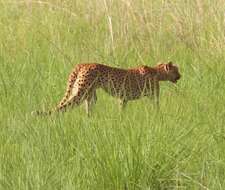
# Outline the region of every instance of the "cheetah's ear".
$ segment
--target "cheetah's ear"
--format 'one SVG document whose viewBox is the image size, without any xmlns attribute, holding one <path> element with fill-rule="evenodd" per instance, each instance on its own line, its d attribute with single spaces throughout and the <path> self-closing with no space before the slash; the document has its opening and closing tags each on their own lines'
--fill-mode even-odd
<svg viewBox="0 0 225 190">
<path fill-rule="evenodd" d="M 167 64 L 170 66 L 173 66 L 173 62 L 171 61 L 170 60 Z"/>
</svg>

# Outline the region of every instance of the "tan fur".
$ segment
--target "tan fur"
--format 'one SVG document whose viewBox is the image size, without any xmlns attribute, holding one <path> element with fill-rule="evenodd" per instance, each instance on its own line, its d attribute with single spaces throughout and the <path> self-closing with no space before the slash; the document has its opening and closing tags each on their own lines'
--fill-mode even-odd
<svg viewBox="0 0 225 190">
<path fill-rule="evenodd" d="M 171 62 L 167 63 L 163 63 L 159 64 L 154 67 L 142 66 L 135 68 L 130 69 L 126 69 L 116 68 L 100 64 L 95 63 L 83 64 L 78 64 L 74 69 L 70 75 L 68 80 L 67 89 L 65 95 L 56 108 L 48 112 L 44 112 L 38 111 L 37 114 L 50 114 L 55 111 L 57 112 L 66 110 L 66 108 L 70 106 L 79 105 L 85 101 L 87 114 L 89 114 L 91 108 L 97 101 L 96 91 L 99 87 L 112 96 L 118 98 L 122 108 L 126 105 L 128 101 L 137 99 L 143 96 L 156 97 L 157 104 L 159 104 L 159 81 L 170 81 L 175 83 L 179 80 L 181 76 L 178 70 L 178 67 Z"/>
</svg>

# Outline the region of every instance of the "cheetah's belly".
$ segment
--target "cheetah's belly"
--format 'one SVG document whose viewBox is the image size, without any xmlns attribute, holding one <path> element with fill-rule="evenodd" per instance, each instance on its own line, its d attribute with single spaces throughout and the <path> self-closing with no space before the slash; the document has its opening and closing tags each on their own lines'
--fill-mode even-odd
<svg viewBox="0 0 225 190">
<path fill-rule="evenodd" d="M 106 92 L 112 96 L 117 97 L 122 99 L 133 100 L 137 99 L 144 95 L 145 95 L 145 84 L 143 81 L 136 77 L 128 76 L 119 76 L 115 77 L 109 77 L 102 82 L 101 88 Z"/>
</svg>

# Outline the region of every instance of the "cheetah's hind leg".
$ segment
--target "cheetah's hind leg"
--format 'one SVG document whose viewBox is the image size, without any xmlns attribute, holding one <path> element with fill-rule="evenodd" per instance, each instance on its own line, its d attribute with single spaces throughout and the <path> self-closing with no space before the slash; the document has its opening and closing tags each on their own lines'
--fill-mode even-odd
<svg viewBox="0 0 225 190">
<path fill-rule="evenodd" d="M 90 116 L 90 114 L 94 105 L 96 104 L 97 100 L 96 90 L 92 90 L 94 91 L 90 92 L 85 100 L 85 109 L 88 116 Z"/>
<path fill-rule="evenodd" d="M 71 107 L 78 106 L 86 100 L 88 101 L 88 105 L 90 105 L 96 102 L 96 94 L 95 90 L 91 90 L 91 88 L 89 87 L 84 87 L 84 85 L 81 85 L 86 83 L 85 79 L 84 81 L 83 81 L 79 83 L 79 81 L 74 84 L 74 87 L 69 98 L 64 102 L 59 104 L 56 109 L 56 112 L 61 112 L 65 111 L 68 107 Z"/>
</svg>

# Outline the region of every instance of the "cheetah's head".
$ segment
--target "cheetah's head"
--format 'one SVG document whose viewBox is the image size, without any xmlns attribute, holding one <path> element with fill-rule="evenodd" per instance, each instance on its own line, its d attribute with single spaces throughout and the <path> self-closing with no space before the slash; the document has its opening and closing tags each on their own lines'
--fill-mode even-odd
<svg viewBox="0 0 225 190">
<path fill-rule="evenodd" d="M 166 64 L 165 64 L 164 68 L 167 74 L 168 78 L 168 80 L 174 83 L 175 83 L 181 78 L 181 74 L 179 73 L 178 66 L 177 66 L 170 61 L 171 62 L 169 62 Z"/>
<path fill-rule="evenodd" d="M 181 74 L 179 73 L 178 66 L 177 66 L 170 61 L 171 62 L 165 63 L 161 63 L 163 64 L 158 65 L 161 71 L 162 68 L 163 72 L 164 77 L 163 75 L 162 77 L 162 80 L 166 80 L 170 81 L 174 83 L 178 83 L 176 82 L 181 78 Z"/>
</svg>

